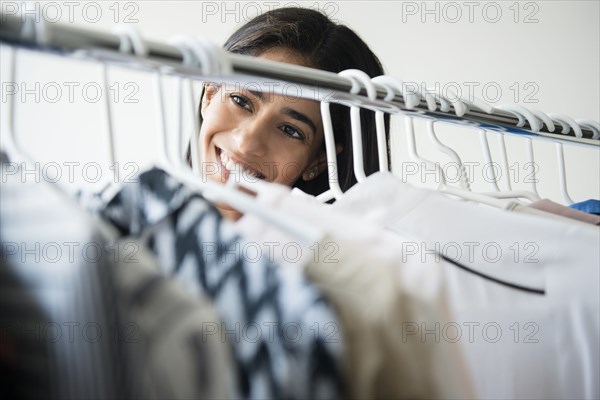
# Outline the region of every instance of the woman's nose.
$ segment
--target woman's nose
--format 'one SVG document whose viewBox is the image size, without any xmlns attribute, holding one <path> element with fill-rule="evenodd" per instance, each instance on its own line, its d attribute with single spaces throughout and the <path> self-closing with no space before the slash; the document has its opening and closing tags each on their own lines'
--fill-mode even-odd
<svg viewBox="0 0 600 400">
<path fill-rule="evenodd" d="M 257 122 L 247 122 L 234 131 L 233 139 L 238 151 L 242 154 L 245 154 L 260 157 L 266 155 L 267 145 L 267 131 L 263 124 Z"/>
</svg>

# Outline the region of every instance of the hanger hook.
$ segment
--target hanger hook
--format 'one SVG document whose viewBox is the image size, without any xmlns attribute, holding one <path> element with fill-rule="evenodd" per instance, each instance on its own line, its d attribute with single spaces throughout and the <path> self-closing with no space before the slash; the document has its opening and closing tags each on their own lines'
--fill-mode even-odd
<svg viewBox="0 0 600 400">
<path fill-rule="evenodd" d="M 171 38 L 170 43 L 179 49 L 182 54 L 185 65 L 190 65 L 198 67 L 202 70 L 202 74 L 207 77 L 214 76 L 227 75 L 233 73 L 233 67 L 230 59 L 227 53 L 212 41 L 206 38 L 197 36 L 184 36 L 181 35 Z M 200 162 L 198 152 L 199 144 L 198 146 L 199 124 L 194 116 L 194 130 L 191 135 L 191 145 L 192 170 L 196 173 L 201 173 Z M 178 121 L 177 138 L 177 143 L 178 155 L 183 143 L 183 127 L 181 121 L 183 117 L 181 103 L 182 83 L 180 78 L 177 85 L 176 97 L 176 109 Z M 182 168 L 187 168 L 187 164 L 181 156 L 177 158 L 178 165 Z M 190 90 L 193 99 L 193 89 L 190 82 Z"/>
<path fill-rule="evenodd" d="M 233 67 L 229 55 L 220 47 L 211 40 L 201 36 L 177 36 L 172 39 L 172 43 L 181 50 L 184 60 L 187 53 L 192 55 L 191 64 L 200 67 L 204 76 L 212 76 L 227 75 L 233 73 Z"/>
<path fill-rule="evenodd" d="M 376 127 L 378 151 L 379 167 L 380 171 L 389 171 L 388 154 L 388 145 L 386 136 L 384 112 L 379 110 L 376 113 Z M 378 83 L 386 89 L 386 95 L 382 101 L 390 101 L 395 98 L 396 94 L 393 87 L 389 84 L 385 78 L 385 75 L 381 75 L 371 79 L 372 84 Z"/>
<path fill-rule="evenodd" d="M 593 132 L 593 134 L 592 139 L 596 139 L 596 140 L 600 139 L 600 125 L 597 121 L 586 119 L 577 119 L 576 121 L 579 125 L 587 128 Z"/>
<path fill-rule="evenodd" d="M 360 119 L 360 107 L 352 104 L 351 109 L 351 123 L 354 173 L 358 182 L 362 182 L 366 180 L 366 174 L 364 168 L 364 163 L 361 120 Z M 337 73 L 341 76 L 349 78 L 352 82 L 352 86 L 351 93 L 356 94 L 360 93 L 360 85 L 357 83 L 361 83 L 366 87 L 368 98 L 374 101 L 377 97 L 377 91 L 369 76 L 365 72 L 354 69 L 348 69 Z"/>
<path fill-rule="evenodd" d="M 395 90 L 402 95 L 407 109 L 412 109 L 420 104 L 421 97 L 419 93 L 411 90 L 404 90 L 405 86 L 404 82 L 400 79 L 389 75 L 383 75 L 373 78 L 373 82 L 379 84 L 383 85 L 388 90 L 390 89 Z"/>
<path fill-rule="evenodd" d="M 580 125 L 572 118 L 564 114 L 548 113 L 548 116 L 555 121 L 559 122 L 563 128 L 561 132 L 563 134 L 568 134 L 572 128 L 574 133 L 577 138 L 582 138 L 583 134 Z"/>
<path fill-rule="evenodd" d="M 517 123 L 517 127 L 523 127 L 526 121 L 528 122 L 533 132 L 539 132 L 542 127 L 542 124 L 538 118 L 531 111 L 524 107 L 519 105 L 513 104 L 507 104 L 503 105 L 498 105 L 496 108 L 510 112 L 518 118 L 519 122 Z"/>
<path fill-rule="evenodd" d="M 148 55 L 148 49 L 139 31 L 133 27 L 128 25 L 119 25 L 112 28 L 112 32 L 118 36 L 120 40 L 119 47 L 119 52 L 126 53 L 132 53 L 137 56 L 144 57 Z"/>
<path fill-rule="evenodd" d="M 328 201 L 335 197 L 336 201 L 344 195 L 339 184 L 339 180 L 337 162 L 337 155 L 335 145 L 335 141 L 330 111 L 330 103 L 322 100 L 320 107 L 323 125 L 325 143 L 327 159 L 329 187 L 330 189 L 317 196 L 318 201 Z"/>
</svg>

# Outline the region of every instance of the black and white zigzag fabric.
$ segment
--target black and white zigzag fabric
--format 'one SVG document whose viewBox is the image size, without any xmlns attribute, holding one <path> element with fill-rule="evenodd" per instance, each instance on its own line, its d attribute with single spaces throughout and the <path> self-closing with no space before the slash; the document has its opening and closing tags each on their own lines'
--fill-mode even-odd
<svg viewBox="0 0 600 400">
<path fill-rule="evenodd" d="M 181 282 L 193 292 L 207 294 L 212 301 L 223 322 L 206 327 L 205 331 L 218 336 L 230 344 L 237 370 L 239 396 L 246 398 L 337 398 L 343 396 L 342 368 L 343 344 L 340 334 L 333 337 L 322 328 L 338 321 L 335 313 L 317 288 L 296 268 L 280 268 L 273 264 L 265 254 L 260 256 L 249 250 L 259 248 L 238 236 L 230 225 L 208 201 L 193 192 L 162 170 L 152 169 L 141 174 L 135 183 L 126 184 L 100 212 L 106 218 L 114 224 L 123 234 L 142 238 L 157 256 L 163 272 Z"/>
<path fill-rule="evenodd" d="M 3 180 L 0 198 L 0 399 L 22 398 L 27 399 L 222 399 L 234 397 L 233 373 L 226 374 L 233 364 L 228 346 L 213 334 L 212 327 L 221 322 L 212 304 L 205 296 L 198 298 L 181 289 L 181 285 L 164 276 L 158 269 L 156 257 L 134 238 L 115 239 L 113 229 L 91 217 L 73 201 L 48 183 L 25 179 L 20 171 L 33 166 L 9 161 L 0 151 L 0 172 Z"/>
</svg>

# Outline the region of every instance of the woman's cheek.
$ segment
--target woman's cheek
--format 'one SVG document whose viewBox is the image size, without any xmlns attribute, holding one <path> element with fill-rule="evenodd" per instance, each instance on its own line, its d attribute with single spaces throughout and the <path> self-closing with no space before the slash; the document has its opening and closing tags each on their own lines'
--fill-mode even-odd
<svg viewBox="0 0 600 400">
<path fill-rule="evenodd" d="M 275 162 L 278 172 L 276 181 L 281 184 L 290 185 L 296 182 L 302 173 L 307 164 L 306 159 L 308 155 L 293 153 L 287 153 L 280 156 Z"/>
<path fill-rule="evenodd" d="M 211 103 L 207 109 L 205 115 L 200 132 L 201 137 L 205 138 L 208 143 L 211 139 L 213 134 L 227 129 L 230 124 L 231 126 L 234 122 L 232 113 L 227 110 L 226 104 L 220 104 Z M 219 98 L 214 100 L 219 101 Z"/>
</svg>

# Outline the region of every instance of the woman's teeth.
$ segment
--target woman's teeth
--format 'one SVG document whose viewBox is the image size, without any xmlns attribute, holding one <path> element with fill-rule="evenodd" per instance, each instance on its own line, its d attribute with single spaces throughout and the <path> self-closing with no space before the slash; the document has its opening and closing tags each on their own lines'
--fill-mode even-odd
<svg viewBox="0 0 600 400">
<path fill-rule="evenodd" d="M 220 158 L 222 163 L 228 171 L 232 172 L 235 171 L 243 172 L 245 174 L 249 176 L 260 178 L 262 174 L 258 172 L 252 171 L 245 168 L 240 164 L 236 163 L 221 149 Z"/>
</svg>

